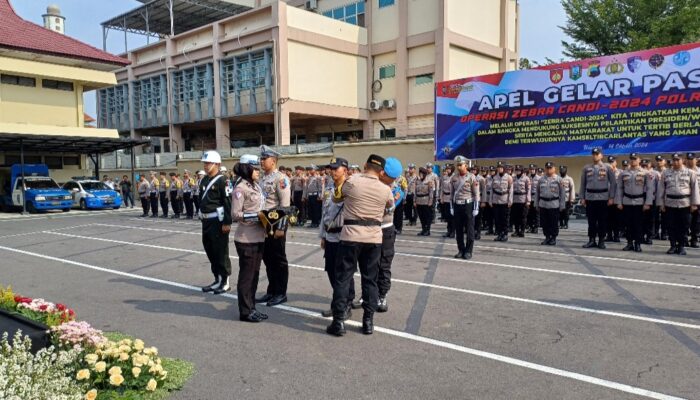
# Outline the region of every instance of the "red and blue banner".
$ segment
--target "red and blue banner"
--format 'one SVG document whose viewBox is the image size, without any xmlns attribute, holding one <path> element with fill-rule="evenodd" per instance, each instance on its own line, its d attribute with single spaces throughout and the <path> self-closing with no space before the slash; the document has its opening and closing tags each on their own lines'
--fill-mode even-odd
<svg viewBox="0 0 700 400">
<path fill-rule="evenodd" d="M 436 83 L 435 120 L 435 152 L 437 160 L 449 160 L 460 154 L 469 158 L 505 158 L 571 156 L 589 155 L 592 147 L 602 147 L 606 154 L 657 153 L 700 150 L 700 43 L 688 44 L 545 66 L 536 69 L 515 71 Z"/>
</svg>

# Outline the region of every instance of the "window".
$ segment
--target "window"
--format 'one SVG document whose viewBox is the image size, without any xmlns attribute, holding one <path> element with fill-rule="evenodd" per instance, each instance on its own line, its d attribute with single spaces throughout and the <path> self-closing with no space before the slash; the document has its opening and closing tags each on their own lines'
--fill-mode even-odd
<svg viewBox="0 0 700 400">
<path fill-rule="evenodd" d="M 395 1 L 393 0 L 379 0 L 378 7 L 381 8 L 391 6 L 395 4 Z"/>
<path fill-rule="evenodd" d="M 395 76 L 395 65 L 391 64 L 393 65 L 389 65 L 380 67 L 379 72 L 379 78 L 382 79 L 394 78 Z"/>
<path fill-rule="evenodd" d="M 60 81 L 56 80 L 42 79 L 42 86 L 43 88 L 59 90 L 68 91 L 73 91 L 73 82 Z"/>
<path fill-rule="evenodd" d="M 359 1 L 347 5 L 323 12 L 321 15 L 355 25 L 361 26 L 365 25 L 365 1 Z"/>
<path fill-rule="evenodd" d="M 63 159 L 63 164 L 67 166 L 69 165 L 72 166 L 80 166 L 80 156 L 64 156 Z"/>
<path fill-rule="evenodd" d="M 61 169 L 63 168 L 62 157 L 60 156 L 45 156 L 44 159 L 46 165 L 51 169 Z"/>
<path fill-rule="evenodd" d="M 385 138 L 383 139 L 390 138 L 395 138 L 396 136 L 396 132 L 395 128 L 391 128 L 386 130 L 382 129 L 382 131 L 380 131 L 381 138 Z"/>
<path fill-rule="evenodd" d="M 423 75 L 419 75 L 415 77 L 416 85 L 418 85 L 429 84 L 433 82 L 433 74 L 427 74 Z"/>
<path fill-rule="evenodd" d="M 0 82 L 4 84 L 16 85 L 30 87 L 36 87 L 36 82 L 35 78 L 25 77 L 21 76 L 1 74 L 0 78 Z"/>
</svg>

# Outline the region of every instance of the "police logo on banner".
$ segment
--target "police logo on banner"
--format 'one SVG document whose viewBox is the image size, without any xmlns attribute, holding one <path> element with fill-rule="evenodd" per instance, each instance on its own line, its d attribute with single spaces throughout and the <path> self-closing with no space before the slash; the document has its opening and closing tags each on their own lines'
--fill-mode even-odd
<svg viewBox="0 0 700 400">
<path fill-rule="evenodd" d="M 550 70 L 550 79 L 552 83 L 557 84 L 562 81 L 563 77 L 563 69 L 552 69 L 554 70 Z"/>
<path fill-rule="evenodd" d="M 580 65 L 572 65 L 570 69 L 570 79 L 575 81 L 581 78 L 582 76 L 582 66 Z"/>
<path fill-rule="evenodd" d="M 633 73 L 637 72 L 640 69 L 642 65 L 642 58 L 639 56 L 632 56 L 634 57 L 629 57 L 627 61 L 628 70 Z"/>
<path fill-rule="evenodd" d="M 649 64 L 653 69 L 657 69 L 661 67 L 663 65 L 664 61 L 665 60 L 663 55 L 658 53 L 653 55 L 652 55 L 649 60 Z"/>
<path fill-rule="evenodd" d="M 691 56 L 689 52 L 687 51 L 681 51 L 676 53 L 673 57 L 673 63 L 677 66 L 683 66 L 687 64 L 690 60 Z"/>
<path fill-rule="evenodd" d="M 593 61 L 589 64 L 588 69 L 588 76 L 592 78 L 599 76 L 601 72 L 600 69 L 600 62 L 598 61 Z"/>
</svg>

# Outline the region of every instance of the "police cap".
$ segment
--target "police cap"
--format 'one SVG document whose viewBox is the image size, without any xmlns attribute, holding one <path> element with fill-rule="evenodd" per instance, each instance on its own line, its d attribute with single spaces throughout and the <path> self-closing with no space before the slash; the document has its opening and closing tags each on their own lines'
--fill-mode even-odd
<svg viewBox="0 0 700 400">
<path fill-rule="evenodd" d="M 623 160 L 622 162 L 622 166 L 627 166 L 629 165 L 629 161 L 627 160 Z"/>
<path fill-rule="evenodd" d="M 612 162 L 616 161 L 616 157 L 614 156 L 608 156 L 607 158 L 608 162 L 612 163 Z"/>
<path fill-rule="evenodd" d="M 269 147 L 263 144 L 260 148 L 260 158 L 261 160 L 272 157 L 277 158 L 278 158 L 280 154 Z"/>
<path fill-rule="evenodd" d="M 632 152 L 631 154 L 630 152 L 629 158 L 632 159 L 638 159 L 639 157 L 638 153 L 634 152 Z"/>
<path fill-rule="evenodd" d="M 598 147 L 594 147 L 591 152 L 591 154 L 600 154 L 602 152 L 600 148 Z"/>
<path fill-rule="evenodd" d="M 529 164 L 529 169 L 535 169 L 538 167 L 534 164 Z"/>
<path fill-rule="evenodd" d="M 548 168 L 552 168 L 554 167 L 554 163 L 552 162 L 546 162 L 545 164 L 545 168 L 550 169 Z"/>
<path fill-rule="evenodd" d="M 690 160 L 694 160 L 695 158 L 695 153 L 692 152 L 688 152 L 686 155 L 686 159 Z"/>
<path fill-rule="evenodd" d="M 457 156 L 456 156 L 454 160 L 454 164 L 459 165 L 463 164 L 467 164 L 469 160 L 466 157 L 459 155 Z"/>
<path fill-rule="evenodd" d="M 385 165 L 386 161 L 383 157 L 380 156 L 375 154 L 371 154 L 368 158 L 367 160 L 367 164 L 370 164 L 375 165 L 382 168 L 383 169 Z"/>
<path fill-rule="evenodd" d="M 642 159 L 641 161 L 641 165 L 645 166 L 650 164 L 651 161 L 648 159 Z"/>
<path fill-rule="evenodd" d="M 504 167 L 504 163 L 502 161 L 498 161 L 496 165 L 496 168 L 502 168 Z"/>
<path fill-rule="evenodd" d="M 663 156 L 659 155 L 656 155 L 655 158 L 656 161 L 658 162 L 663 160 Z"/>
<path fill-rule="evenodd" d="M 676 160 L 677 159 L 682 159 L 682 157 L 681 153 L 675 153 L 672 155 L 672 159 Z"/>
<path fill-rule="evenodd" d="M 517 171 L 521 171 L 523 170 L 523 166 L 521 165 L 515 165 L 514 170 Z"/>
<path fill-rule="evenodd" d="M 330 162 L 329 167 L 332 169 L 336 169 L 340 167 L 342 167 L 349 168 L 349 164 L 347 160 L 343 158 L 337 157 L 339 158 L 332 158 Z"/>
</svg>

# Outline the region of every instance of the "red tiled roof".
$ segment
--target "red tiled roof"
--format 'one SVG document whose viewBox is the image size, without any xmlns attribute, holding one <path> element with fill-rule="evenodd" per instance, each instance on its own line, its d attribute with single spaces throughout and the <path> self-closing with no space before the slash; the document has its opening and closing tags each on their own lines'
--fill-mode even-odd
<svg viewBox="0 0 700 400">
<path fill-rule="evenodd" d="M 55 32 L 21 18 L 16 13 L 8 0 L 0 0 L 0 46 L 30 52 L 37 52 L 55 56 L 80 59 L 101 63 L 114 64 L 124 66 L 130 64 L 129 60 L 110 54 L 65 35 Z"/>
<path fill-rule="evenodd" d="M 91 123 L 96 121 L 95 119 L 88 114 L 86 113 L 84 113 L 84 122 L 87 123 Z"/>
</svg>

